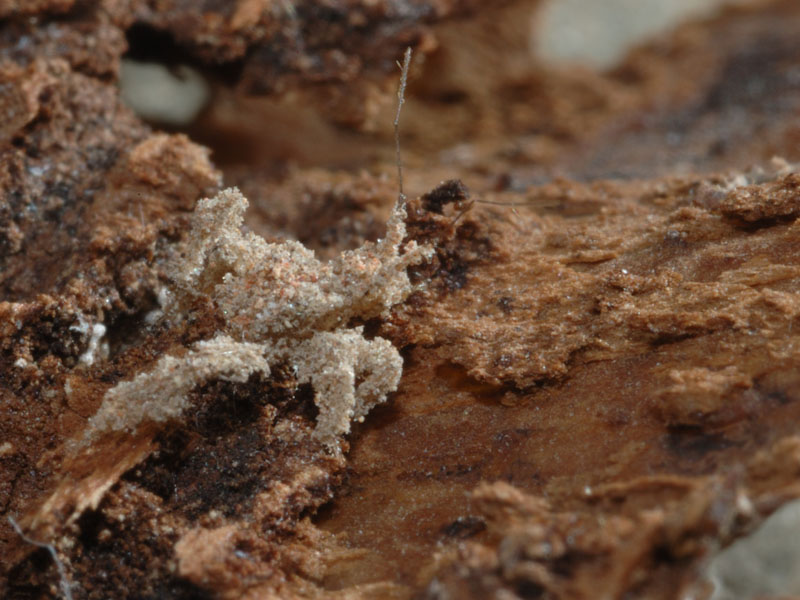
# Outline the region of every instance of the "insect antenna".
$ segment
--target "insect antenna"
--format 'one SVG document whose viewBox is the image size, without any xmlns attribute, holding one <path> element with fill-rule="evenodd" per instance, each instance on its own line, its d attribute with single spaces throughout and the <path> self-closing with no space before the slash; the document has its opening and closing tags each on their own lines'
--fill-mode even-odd
<svg viewBox="0 0 800 600">
<path fill-rule="evenodd" d="M 516 208 L 519 203 L 514 201 L 508 202 L 492 200 L 484 200 L 478 199 L 473 202 L 491 205 L 511 207 L 512 212 L 517 216 L 519 216 L 519 214 L 516 209 Z"/>
<path fill-rule="evenodd" d="M 412 54 L 411 46 L 406 48 L 402 65 L 398 62 L 398 66 L 401 70 L 401 76 L 397 94 L 398 101 L 396 115 L 394 121 L 394 133 L 396 152 L 396 160 L 398 183 L 398 202 L 403 205 L 406 200 L 403 187 L 403 165 L 402 160 L 399 127 L 400 118 L 402 107 L 405 101 L 405 93 Z"/>
<path fill-rule="evenodd" d="M 393 124 L 394 128 L 398 190 L 398 201 L 401 205 L 405 203 L 407 199 L 404 192 L 403 179 L 403 166 L 399 128 L 402 109 L 405 99 L 405 95 L 412 56 L 412 47 L 407 47 L 404 54 L 403 63 L 396 62 L 401 71 L 401 75 L 397 93 L 397 108 Z M 465 204 L 457 202 L 458 208 L 462 209 L 452 222 L 454 224 L 476 203 L 488 204 L 502 206 L 510 206 L 516 215 L 516 202 L 508 202 L 474 199 Z M 455 182 L 447 182 L 446 186 L 451 185 Z M 458 181 L 458 185 L 464 186 Z"/>
</svg>

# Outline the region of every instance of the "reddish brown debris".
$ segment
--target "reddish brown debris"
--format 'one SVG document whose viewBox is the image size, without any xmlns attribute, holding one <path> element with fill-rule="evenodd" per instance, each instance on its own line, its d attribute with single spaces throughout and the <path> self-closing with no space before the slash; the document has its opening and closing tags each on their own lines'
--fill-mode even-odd
<svg viewBox="0 0 800 600">
<path fill-rule="evenodd" d="M 721 549 L 800 494 L 800 375 L 800 199 L 797 172 L 797 3 L 786 0 L 731 11 L 639 49 L 610 74 L 547 67 L 529 59 L 527 44 L 535 2 L 261 2 L 0 2 L 0 313 L 0 597 L 45 598 L 59 595 L 58 572 L 46 550 L 25 542 L 4 518 L 13 516 L 29 538 L 54 546 L 77 598 L 513 598 L 680 597 L 710 593 L 703 569 Z M 181 418 L 86 437 L 87 425 L 111 389 L 225 331 L 230 317 L 209 287 L 168 304 L 196 201 L 236 182 L 253 202 L 244 227 L 274 242 L 293 237 L 328 259 L 383 237 L 397 194 L 389 143 L 393 64 L 408 43 L 427 55 L 413 69 L 403 121 L 406 174 L 408 238 L 432 247 L 433 259 L 408 269 L 416 291 L 388 316 L 350 315 L 342 327 L 362 326 L 365 338 L 389 337 L 406 362 L 398 392 L 352 431 L 339 456 L 315 438 L 316 391 L 291 360 L 252 371 L 245 382 L 212 377 L 188 392 Z M 155 132 L 120 103 L 114 83 L 128 36 L 135 56 L 149 40 L 173 59 L 193 63 L 215 82 L 217 99 L 187 134 Z M 235 298 L 274 289 L 252 275 Z M 220 173 L 199 138 L 211 141 L 223 167 Z M 208 253 L 224 256 L 224 242 L 208 239 Z M 275 123 L 280 114 L 295 114 L 290 127 Z M 359 172 L 332 171 L 329 164 L 356 166 Z"/>
<path fill-rule="evenodd" d="M 29 15 L 37 15 L 50 13 L 67 12 L 74 4 L 76 0 L 0 0 L 0 18 L 6 18 L 10 16 Z"/>
<path fill-rule="evenodd" d="M 238 63 L 241 70 L 239 85 L 249 93 L 274 92 L 291 85 L 293 79 L 315 84 L 326 82 L 347 82 L 394 72 L 395 60 L 407 46 L 433 45 L 428 24 L 449 16 L 469 11 L 476 3 L 470 0 L 410 0 L 394 1 L 336 0 L 323 3 L 305 0 L 281 2 L 266 0 L 240 0 L 224 3 L 206 1 L 202 7 L 173 0 L 165 2 L 133 2 L 133 12 L 137 20 L 157 30 L 169 32 L 176 42 L 206 62 L 220 64 Z"/>
</svg>

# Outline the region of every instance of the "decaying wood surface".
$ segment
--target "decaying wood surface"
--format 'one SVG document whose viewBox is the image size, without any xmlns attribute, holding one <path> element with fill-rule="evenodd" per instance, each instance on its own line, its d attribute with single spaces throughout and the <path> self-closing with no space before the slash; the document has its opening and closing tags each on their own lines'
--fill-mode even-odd
<svg viewBox="0 0 800 600">
<path fill-rule="evenodd" d="M 531 58 L 528 42 L 537 2 L 202 2 L 90 1 L 0 2 L 0 517 L 0 596 L 11 598 L 82 598 L 675 598 L 712 593 L 704 571 L 712 557 L 800 494 L 800 220 L 798 38 L 800 7 L 788 0 L 732 9 L 634 50 L 608 74 L 542 64 Z M 212 103 L 186 132 L 160 132 L 122 104 L 115 84 L 126 45 L 132 58 L 189 63 L 211 82 Z M 398 60 L 407 44 L 415 47 L 402 124 L 406 207 L 397 207 L 392 126 Z M 221 190 L 236 184 L 251 203 L 240 228 L 241 195 Z"/>
</svg>

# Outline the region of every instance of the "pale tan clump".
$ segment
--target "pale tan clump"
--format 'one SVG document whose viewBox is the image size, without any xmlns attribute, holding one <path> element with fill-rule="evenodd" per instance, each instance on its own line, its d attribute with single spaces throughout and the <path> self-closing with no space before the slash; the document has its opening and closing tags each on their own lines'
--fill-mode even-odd
<svg viewBox="0 0 800 600">
<path fill-rule="evenodd" d="M 297 241 L 270 243 L 252 233 L 244 235 L 239 230 L 248 201 L 234 188 L 223 191 L 214 198 L 198 202 L 184 259 L 175 266 L 174 276 L 179 285 L 179 293 L 190 295 L 198 292 L 211 295 L 223 311 L 231 333 L 248 340 L 288 337 L 299 338 L 315 331 L 327 331 L 344 326 L 354 317 L 369 319 L 380 315 L 407 297 L 412 289 L 406 274 L 407 267 L 423 261 L 428 251 L 418 247 L 415 242 L 409 242 L 400 255 L 402 241 L 405 236 L 405 209 L 401 206 L 396 207 L 387 224 L 387 236 L 376 243 L 367 243 L 354 251 L 347 251 L 329 262 L 320 262 L 311 251 Z"/>
<path fill-rule="evenodd" d="M 412 289 L 405 269 L 429 257 L 431 250 L 409 242 L 400 253 L 405 233 L 405 208 L 398 204 L 388 222 L 386 237 L 324 263 L 299 242 L 269 243 L 253 233 L 243 235 L 239 230 L 248 201 L 234 188 L 198 203 L 187 243 L 172 269 L 175 303 L 166 312 L 176 314 L 194 295 L 208 295 L 218 304 L 227 324 L 214 339 L 196 344 L 184 357 L 167 356 L 158 361 L 154 369 L 109 390 L 97 415 L 91 419 L 89 435 L 106 430 L 134 429 L 143 420 L 163 421 L 180 417 L 188 407 L 188 393 L 197 385 L 216 378 L 242 382 L 254 372 L 269 374 L 269 364 L 289 364 L 299 384 L 311 383 L 319 411 L 314 437 L 334 449 L 340 435 L 349 432 L 351 419 L 360 420 L 398 386 L 403 362 L 397 350 L 383 338 L 365 339 L 361 327 L 346 327 L 353 318 L 368 319 L 381 315 L 406 298 Z"/>
<path fill-rule="evenodd" d="M 291 353 L 290 359 L 297 370 L 298 380 L 302 383 L 310 383 L 315 391 L 315 402 L 319 408 L 315 437 L 330 446 L 335 443 L 337 436 L 349 432 L 351 419 L 362 421 L 372 407 L 384 401 L 387 395 L 396 389 L 402 373 L 402 359 L 398 352 L 387 340 L 380 338 L 369 340 L 365 339 L 361 328 L 328 332 L 320 332 L 298 344 Z"/>
<path fill-rule="evenodd" d="M 219 335 L 212 339 L 196 343 L 183 357 L 163 356 L 150 371 L 138 375 L 132 380 L 119 383 L 106 394 L 103 403 L 97 413 L 90 419 L 88 433 L 100 432 L 110 430 L 134 430 L 144 419 L 161 422 L 179 417 L 187 406 L 187 395 L 194 387 L 211 379 L 218 379 L 234 382 L 245 382 L 252 373 L 260 372 L 267 376 L 270 372 L 268 363 L 263 355 L 263 347 L 257 344 L 237 342 L 225 335 Z"/>
</svg>

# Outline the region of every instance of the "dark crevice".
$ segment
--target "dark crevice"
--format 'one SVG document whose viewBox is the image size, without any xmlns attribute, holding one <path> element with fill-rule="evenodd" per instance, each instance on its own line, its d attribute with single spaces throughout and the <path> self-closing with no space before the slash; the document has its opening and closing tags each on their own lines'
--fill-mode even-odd
<svg viewBox="0 0 800 600">
<path fill-rule="evenodd" d="M 244 64 L 243 60 L 212 64 L 201 61 L 191 49 L 179 43 L 172 34 L 143 23 L 136 23 L 126 30 L 126 38 L 129 48 L 122 58 L 142 62 L 156 62 L 172 68 L 182 65 L 187 65 L 199 70 L 205 75 L 226 85 L 233 86 L 240 78 Z"/>
</svg>

